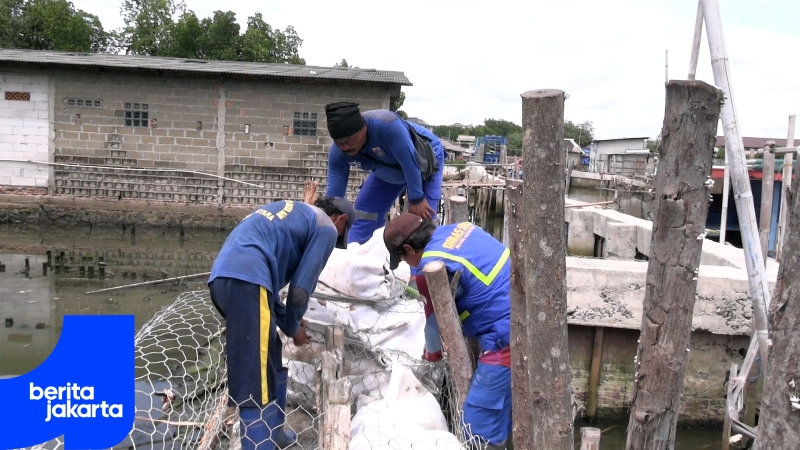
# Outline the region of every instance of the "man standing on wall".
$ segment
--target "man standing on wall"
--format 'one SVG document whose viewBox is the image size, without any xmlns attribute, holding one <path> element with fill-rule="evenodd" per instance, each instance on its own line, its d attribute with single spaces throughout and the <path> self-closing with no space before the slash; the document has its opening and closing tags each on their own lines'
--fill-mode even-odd
<svg viewBox="0 0 800 450">
<path fill-rule="evenodd" d="M 454 296 L 464 335 L 469 338 L 479 338 L 481 353 L 463 409 L 465 425 L 472 435 L 478 436 L 488 443 L 487 449 L 505 449 L 511 427 L 510 283 L 510 250 L 479 227 L 468 222 L 437 227 L 432 222 L 410 214 L 402 214 L 389 222 L 384 231 L 384 242 L 390 254 L 390 266 L 393 271 L 401 260 L 416 268 L 422 268 L 427 263 L 438 260 L 444 263 L 451 282 L 456 273 L 461 273 Z M 420 294 L 426 298 L 426 317 L 424 358 L 434 362 L 441 359 L 442 346 L 424 274 L 418 274 L 416 279 Z"/>
<path fill-rule="evenodd" d="M 292 430 L 284 429 L 288 370 L 282 366 L 282 343 L 277 333 L 278 327 L 299 346 L 310 343 L 303 320 L 309 297 L 315 290 L 317 281 L 339 237 L 345 235 L 354 219 L 352 205 L 345 199 L 324 197 L 316 201 L 314 206 L 289 200 L 275 202 L 260 207 L 244 218 L 232 231 L 224 243 L 213 265 L 208 283 L 213 304 L 226 321 L 226 345 L 229 398 L 228 405 L 239 406 L 242 450 L 270 450 L 289 446 L 298 438 Z M 289 290 L 285 306 L 275 295 L 288 284 Z"/>
<path fill-rule="evenodd" d="M 334 143 L 329 150 L 327 196 L 345 197 L 351 165 L 371 172 L 361 187 L 355 205 L 357 215 L 348 240 L 362 244 L 370 239 L 374 231 L 385 224 L 387 214 L 397 198 L 406 188 L 409 202 L 408 212 L 431 221 L 436 216 L 441 195 L 441 187 L 445 153 L 440 140 L 429 130 L 404 120 L 392 110 L 373 110 L 360 113 L 358 103 L 340 102 L 326 105 L 327 128 Z"/>
</svg>

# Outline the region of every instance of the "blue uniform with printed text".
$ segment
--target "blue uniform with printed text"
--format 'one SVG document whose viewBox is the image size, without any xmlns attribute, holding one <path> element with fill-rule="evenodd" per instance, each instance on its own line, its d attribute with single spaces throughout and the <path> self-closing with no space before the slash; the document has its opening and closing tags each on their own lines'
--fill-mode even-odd
<svg viewBox="0 0 800 450">
<path fill-rule="evenodd" d="M 461 273 L 455 296 L 455 304 L 461 320 L 462 330 L 466 337 L 479 339 L 481 354 L 464 407 L 464 420 L 473 435 L 479 436 L 492 444 L 501 445 L 507 440 L 511 427 L 510 313 L 510 250 L 492 236 L 474 224 L 464 222 L 435 228 L 431 239 L 424 249 L 419 267 L 423 267 L 434 260 L 443 262 L 450 277 L 457 272 Z M 441 342 L 432 308 L 427 306 L 428 320 L 426 326 L 426 351 L 430 353 L 441 351 Z"/>
<path fill-rule="evenodd" d="M 277 334 L 278 327 L 288 336 L 293 336 L 298 330 L 307 306 L 297 307 L 276 300 L 277 293 L 286 286 L 302 288 L 311 295 L 337 240 L 336 228 L 324 211 L 308 204 L 286 200 L 264 205 L 245 217 L 229 234 L 212 266 L 209 284 L 212 302 L 226 320 L 226 346 L 229 395 L 229 406 L 239 406 L 242 431 L 242 449 L 247 450 L 270 450 L 283 441 L 290 441 L 282 431 L 288 370 L 282 366 L 282 343 Z"/>
<path fill-rule="evenodd" d="M 395 201 L 403 191 L 407 188 L 409 202 L 416 205 L 426 200 L 433 210 L 437 212 L 441 194 L 441 187 L 445 153 L 440 140 L 430 131 L 422 127 L 404 120 L 395 112 L 387 110 L 373 110 L 362 113 L 367 129 L 367 140 L 364 148 L 355 156 L 348 156 L 334 143 L 331 147 L 329 154 L 326 196 L 345 197 L 351 164 L 361 169 L 371 171 L 361 188 L 354 206 L 357 212 L 357 216 L 348 236 L 349 242 L 363 243 L 369 240 L 375 230 L 384 226 L 387 214 Z M 439 170 L 431 181 L 423 181 L 417 159 L 416 151 L 408 127 L 413 127 L 417 133 L 429 139 L 438 162 Z"/>
</svg>

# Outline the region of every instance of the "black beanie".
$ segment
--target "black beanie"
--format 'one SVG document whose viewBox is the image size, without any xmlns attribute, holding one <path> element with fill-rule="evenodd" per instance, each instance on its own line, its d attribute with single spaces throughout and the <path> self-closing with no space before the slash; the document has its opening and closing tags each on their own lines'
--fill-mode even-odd
<svg viewBox="0 0 800 450">
<path fill-rule="evenodd" d="M 325 107 L 327 120 L 327 125 L 329 133 L 332 139 L 338 139 L 350 136 L 362 129 L 365 123 L 360 113 L 358 103 L 344 102 L 330 103 Z"/>
</svg>

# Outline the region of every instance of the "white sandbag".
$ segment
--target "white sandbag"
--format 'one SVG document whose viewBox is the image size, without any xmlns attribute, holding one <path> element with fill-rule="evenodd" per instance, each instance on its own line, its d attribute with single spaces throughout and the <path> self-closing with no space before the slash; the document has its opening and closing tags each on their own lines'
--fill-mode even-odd
<svg viewBox="0 0 800 450">
<path fill-rule="evenodd" d="M 410 269 L 407 264 L 403 263 L 394 272 L 389 269 L 389 255 L 383 241 L 383 227 L 374 232 L 372 238 L 362 245 L 355 243 L 349 244 L 347 249 L 334 249 L 321 274 L 318 281 L 325 286 L 318 286 L 317 291 L 324 292 L 326 287 L 344 295 L 363 300 L 385 300 L 391 298 L 396 276 L 402 282 L 407 283 L 410 277 Z"/>
</svg>

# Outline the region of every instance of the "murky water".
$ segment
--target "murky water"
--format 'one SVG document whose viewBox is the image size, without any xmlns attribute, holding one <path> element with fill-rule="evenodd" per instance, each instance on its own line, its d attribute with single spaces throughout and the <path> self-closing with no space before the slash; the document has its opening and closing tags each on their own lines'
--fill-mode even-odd
<svg viewBox="0 0 800 450">
<path fill-rule="evenodd" d="M 161 308 L 173 302 L 179 291 L 189 288 L 197 289 L 205 286 L 205 277 L 181 283 L 172 283 L 97 294 L 85 294 L 89 291 L 151 280 L 208 272 L 227 233 L 191 230 L 182 233 L 178 230 L 73 228 L 68 229 L 5 225 L 0 227 L 0 263 L 6 267 L 0 274 L 0 335 L 0 375 L 18 375 L 28 372 L 43 362 L 57 343 L 65 314 L 134 314 L 137 330 Z M 44 274 L 43 265 L 48 262 L 48 251 L 51 265 Z"/>
<path fill-rule="evenodd" d="M 6 267 L 0 274 L 0 357 L 0 375 L 20 375 L 33 369 L 44 361 L 57 343 L 65 314 L 134 314 L 137 330 L 163 307 L 172 303 L 180 291 L 188 289 L 203 289 L 206 277 L 187 282 L 163 284 L 98 294 L 85 294 L 89 291 L 157 279 L 208 272 L 227 233 L 193 230 L 135 229 L 49 228 L 30 226 L 4 225 L 0 227 L 0 263 Z M 580 426 L 592 426 L 602 429 L 601 450 L 624 449 L 627 422 L 603 422 L 590 425 L 580 421 L 576 425 L 576 444 L 580 443 Z M 676 448 L 685 449 L 718 448 L 721 436 L 721 430 L 679 429 Z M 50 264 L 45 275 L 42 265 L 48 262 L 48 251 L 50 255 Z"/>
</svg>

